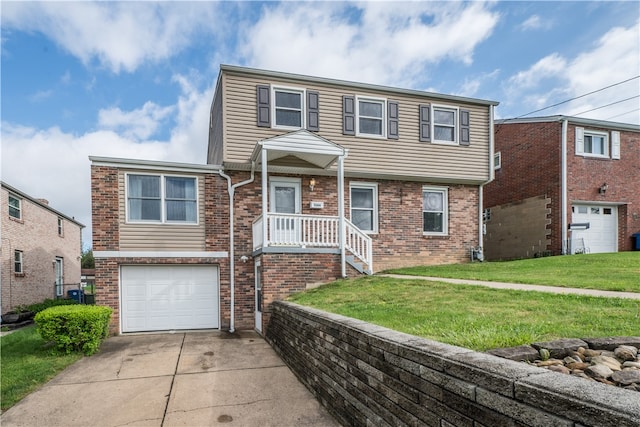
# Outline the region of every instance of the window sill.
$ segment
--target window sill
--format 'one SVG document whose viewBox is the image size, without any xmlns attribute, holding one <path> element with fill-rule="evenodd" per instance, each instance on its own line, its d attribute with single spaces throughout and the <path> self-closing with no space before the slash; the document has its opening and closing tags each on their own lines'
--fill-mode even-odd
<svg viewBox="0 0 640 427">
<path fill-rule="evenodd" d="M 451 236 L 447 234 L 440 234 L 424 233 L 423 231 L 423 238 L 432 239 L 444 239 L 442 240 L 450 239 Z"/>
<path fill-rule="evenodd" d="M 9 216 L 9 220 L 22 224 L 24 224 L 24 220 L 23 219 L 19 219 L 11 216 Z"/>
<path fill-rule="evenodd" d="M 14 277 L 25 277 L 25 273 L 14 273 Z"/>
<path fill-rule="evenodd" d="M 432 140 L 431 143 L 439 145 L 455 146 L 459 146 L 459 143 L 456 141 L 446 141 L 436 140 Z"/>
<path fill-rule="evenodd" d="M 610 157 L 606 155 L 602 155 L 592 154 L 582 153 L 584 154 L 577 154 L 578 157 L 581 157 L 587 159 L 606 160 L 611 160 L 611 158 Z"/>
<path fill-rule="evenodd" d="M 381 140 L 386 140 L 389 138 L 385 135 L 365 134 L 357 133 L 355 136 L 359 138 L 365 138 Z"/>
</svg>

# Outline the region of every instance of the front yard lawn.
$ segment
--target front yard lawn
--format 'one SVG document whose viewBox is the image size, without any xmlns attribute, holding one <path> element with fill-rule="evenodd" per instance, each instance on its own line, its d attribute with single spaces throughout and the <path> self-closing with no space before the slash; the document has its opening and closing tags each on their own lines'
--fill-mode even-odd
<svg viewBox="0 0 640 427">
<path fill-rule="evenodd" d="M 83 354 L 54 355 L 36 330 L 35 326 L 30 326 L 0 338 L 1 355 L 0 372 L 0 397 L 1 407 L 3 411 L 7 409 L 51 379 L 66 367 L 83 357 Z"/>
<path fill-rule="evenodd" d="M 457 285 L 420 280 L 403 280 L 372 276 L 358 279 L 342 280 L 292 296 L 290 300 L 300 304 L 359 319 L 399 331 L 480 351 L 494 348 L 514 346 L 561 338 L 576 338 L 622 336 L 637 336 L 640 332 L 640 301 L 572 295 L 561 295 L 539 292 L 502 290 L 473 286 Z"/>
<path fill-rule="evenodd" d="M 588 254 L 539 258 L 504 262 L 492 262 L 431 266 L 425 266 L 388 270 L 387 273 L 492 281 L 503 282 L 532 284 L 617 291 L 640 292 L 640 252 L 621 252 L 602 254 Z"/>
</svg>

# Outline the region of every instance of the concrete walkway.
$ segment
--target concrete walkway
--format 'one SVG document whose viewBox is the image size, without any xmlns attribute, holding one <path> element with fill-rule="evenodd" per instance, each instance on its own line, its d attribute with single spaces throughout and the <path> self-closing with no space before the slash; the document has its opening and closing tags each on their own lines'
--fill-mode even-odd
<svg viewBox="0 0 640 427">
<path fill-rule="evenodd" d="M 2 414 L 0 423 L 3 427 L 20 426 L 207 426 L 222 424 L 237 426 L 339 426 L 336 422 L 298 380 L 267 343 L 257 333 L 244 331 L 233 334 L 216 332 L 202 332 L 117 336 L 106 340 L 97 354 L 82 359 L 68 368 L 48 383 Z"/>
<path fill-rule="evenodd" d="M 462 284 L 467 285 L 482 286 L 499 289 L 519 290 L 545 292 L 559 294 L 571 294 L 602 297 L 610 297 L 632 299 L 636 299 L 640 300 L 640 293 L 628 292 L 607 291 L 588 289 L 535 285 L 497 282 L 473 280 L 444 278 L 421 276 L 416 276 L 392 274 L 381 274 L 378 276 L 401 279 L 422 280 L 443 282 L 455 284 Z"/>
</svg>

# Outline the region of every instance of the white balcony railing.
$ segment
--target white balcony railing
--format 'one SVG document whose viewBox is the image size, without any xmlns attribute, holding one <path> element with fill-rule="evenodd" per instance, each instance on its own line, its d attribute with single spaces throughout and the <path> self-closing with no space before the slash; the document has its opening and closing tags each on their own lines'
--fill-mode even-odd
<svg viewBox="0 0 640 427">
<path fill-rule="evenodd" d="M 327 216 L 292 214 L 268 213 L 267 218 L 267 243 L 264 242 L 264 223 L 262 214 L 252 224 L 253 238 L 253 249 L 256 250 L 263 247 L 282 246 L 289 246 L 311 248 L 340 248 L 339 220 L 338 216 Z M 345 248 L 367 265 L 368 270 L 372 271 L 372 249 L 371 238 L 365 234 L 349 221 L 345 219 Z"/>
</svg>

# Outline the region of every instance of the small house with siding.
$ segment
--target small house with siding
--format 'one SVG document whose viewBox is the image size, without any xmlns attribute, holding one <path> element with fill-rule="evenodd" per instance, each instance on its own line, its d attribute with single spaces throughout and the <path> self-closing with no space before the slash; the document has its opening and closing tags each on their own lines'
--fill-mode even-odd
<svg viewBox="0 0 640 427">
<path fill-rule="evenodd" d="M 96 302 L 114 307 L 114 332 L 207 328 L 263 330 L 268 324 L 270 303 L 298 291 L 342 277 L 364 275 L 394 267 L 469 261 L 482 244 L 482 187 L 493 178 L 493 110 L 497 102 L 392 87 L 223 65 L 220 70 L 210 113 L 207 165 L 92 157 L 93 230 L 96 267 Z"/>
</svg>

